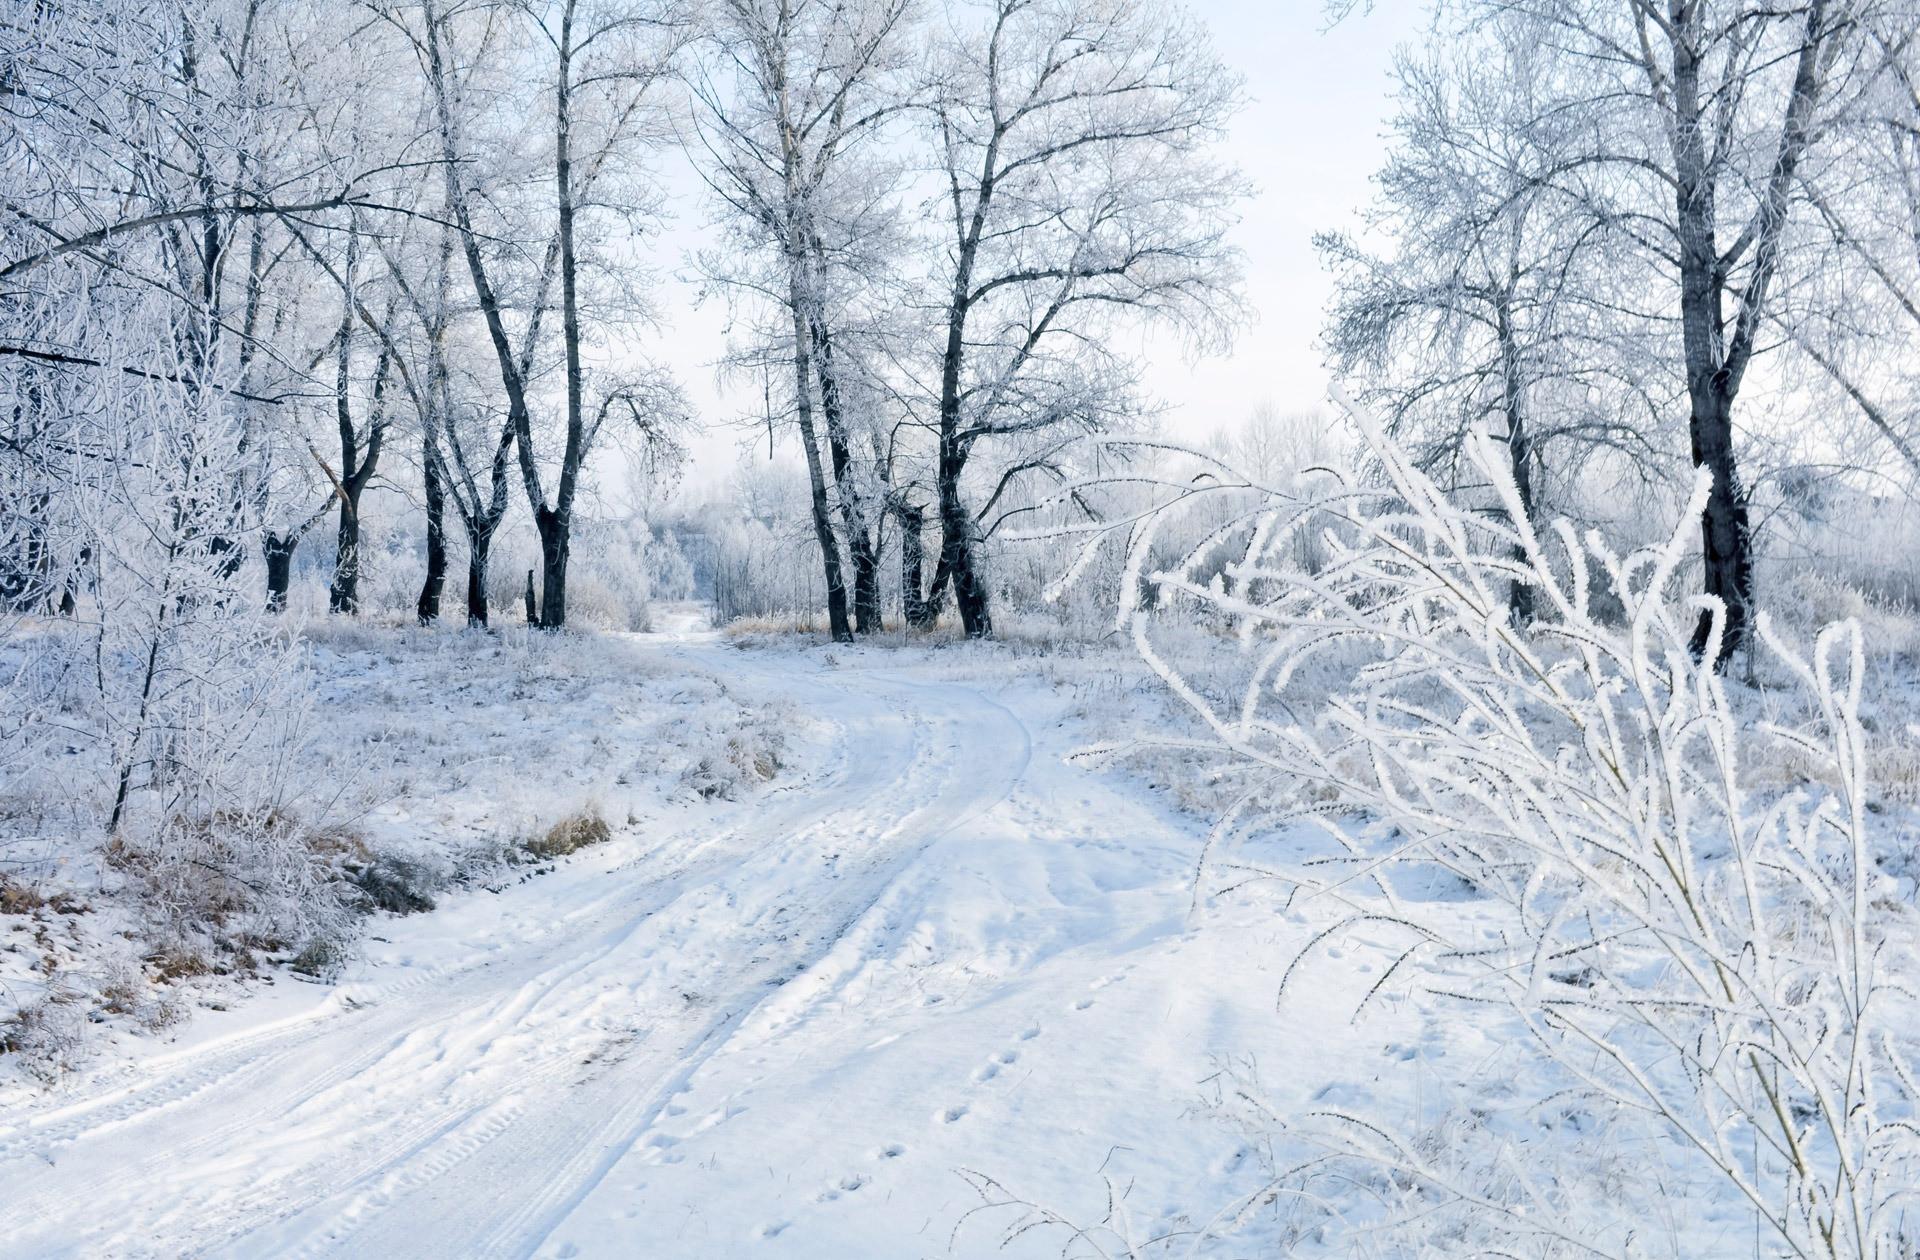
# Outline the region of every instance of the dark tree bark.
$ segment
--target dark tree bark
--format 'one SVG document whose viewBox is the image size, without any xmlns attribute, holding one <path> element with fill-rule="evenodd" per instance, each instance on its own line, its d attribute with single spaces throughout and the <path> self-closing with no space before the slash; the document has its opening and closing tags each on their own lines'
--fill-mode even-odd
<svg viewBox="0 0 1920 1260">
<path fill-rule="evenodd" d="M 339 504 L 334 575 L 329 587 L 329 612 L 355 615 L 359 611 L 358 584 L 361 571 L 360 544 L 360 504 L 364 490 L 377 470 L 385 436 L 384 394 L 393 359 L 385 337 L 378 355 L 365 436 L 357 432 L 352 412 L 350 387 L 353 334 L 360 311 L 354 288 L 357 234 L 349 234 L 341 319 L 337 334 L 335 381 L 336 420 L 340 447 L 341 471 L 335 487 Z"/>
<path fill-rule="evenodd" d="M 822 558 L 830 633 L 835 642 L 852 642 L 853 634 L 849 620 L 843 568 L 839 545 L 831 522 L 813 411 L 813 376 L 810 321 L 807 313 L 811 304 L 804 287 L 804 258 L 790 258 L 788 302 L 793 326 L 793 361 L 796 417 L 808 469 L 812 525 Z"/>
<path fill-rule="evenodd" d="M 854 469 L 838 377 L 833 361 L 831 338 L 822 320 L 812 320 L 815 367 L 820 386 L 821 404 L 843 525 L 848 539 L 848 549 L 854 573 L 854 623 L 857 634 L 872 634 L 882 629 L 875 533 L 868 520 L 866 496 Z"/>
<path fill-rule="evenodd" d="M 1497 329 L 1501 358 L 1503 399 L 1508 427 L 1506 438 L 1510 469 L 1526 524 L 1532 524 L 1534 517 L 1534 498 L 1531 477 L 1530 441 L 1526 424 L 1526 379 L 1511 309 L 1512 293 L 1510 289 L 1502 293 L 1497 310 Z M 1509 609 L 1514 625 L 1523 625 L 1532 620 L 1534 609 L 1534 591 L 1531 583 L 1517 579 L 1510 584 Z M 1524 548 L 1516 545 L 1511 556 L 1516 564 L 1525 565 L 1527 560 Z"/>
<path fill-rule="evenodd" d="M 534 581 L 535 571 L 530 569 L 527 573 L 524 595 L 525 613 L 526 621 L 529 626 L 536 626 L 543 625 L 537 607 Z"/>
<path fill-rule="evenodd" d="M 1822 89 L 1822 55 L 1845 22 L 1828 24 L 1828 0 L 1810 0 L 1773 164 L 1753 218 L 1733 245 L 1723 252 L 1717 238 L 1716 203 L 1723 155 L 1706 143 L 1724 85 L 1703 91 L 1704 5 L 1685 10 L 1671 39 L 1672 130 L 1682 336 L 1690 407 L 1689 428 L 1693 462 L 1711 472 L 1712 484 L 1702 523 L 1705 592 L 1724 605 L 1724 631 L 1714 664 L 1718 669 L 1745 642 L 1754 599 L 1752 542 L 1747 493 L 1738 472 L 1733 421 L 1734 403 L 1752 357 L 1775 271 L 1796 170 L 1812 136 L 1812 117 Z M 1704 657 L 1711 637 L 1713 617 L 1704 611 L 1693 635 L 1693 650 Z M 1732 280 L 1732 267 L 1751 249 L 1751 270 L 1737 289 Z M 1738 306 L 1730 337 L 1724 305 L 1731 296 Z"/>
<path fill-rule="evenodd" d="M 358 612 L 359 544 L 359 516 L 350 502 L 342 500 L 336 531 L 336 558 L 333 576 L 329 586 L 329 612 L 353 615 Z"/>
<path fill-rule="evenodd" d="M 290 582 L 291 565 L 300 537 L 300 531 L 291 530 L 284 533 L 269 531 L 265 534 L 262 549 L 266 570 L 266 608 L 269 613 L 279 613 L 285 610 Z"/>
<path fill-rule="evenodd" d="M 566 576 L 570 547 L 570 533 L 566 518 L 543 504 L 535 509 L 535 522 L 541 549 L 541 601 L 537 621 L 531 615 L 534 606 L 532 577 L 530 572 L 527 599 L 531 620 L 543 628 L 558 629 L 565 625 Z"/>
<path fill-rule="evenodd" d="M 942 552 L 933 600 L 938 598 L 939 579 L 944 574 L 949 579 L 965 635 L 969 638 L 984 638 L 992 635 L 991 617 L 984 577 L 977 562 L 978 530 L 962 495 L 960 482 L 965 463 L 965 448 L 957 435 L 957 387 L 954 395 L 955 425 L 951 430 L 943 419 L 937 470 L 942 541 Z"/>
<path fill-rule="evenodd" d="M 975 524 L 962 496 L 961 481 L 970 447 L 962 430 L 962 375 L 968 349 L 966 330 L 975 296 L 974 271 L 989 206 L 995 191 L 996 161 L 994 146 L 989 146 L 971 213 L 958 242 L 954 280 L 948 306 L 947 334 L 942 359 L 936 486 L 942 534 L 940 563 L 929 602 L 938 604 L 943 575 L 951 582 L 964 633 L 969 638 L 990 637 L 992 630 L 986 589 L 977 568 Z"/>
<path fill-rule="evenodd" d="M 0 575 L 0 596 L 15 612 L 28 612 L 38 607 L 51 590 L 51 553 L 46 543 L 45 519 L 51 503 L 51 493 L 42 491 L 32 496 L 23 538 L 17 537 L 18 560 L 10 557 L 4 573 Z"/>
<path fill-rule="evenodd" d="M 897 510 L 901 533 L 901 594 L 904 619 L 910 627 L 923 628 L 931 624 L 933 619 L 928 613 L 928 605 L 922 593 L 924 554 L 923 545 L 924 512 L 919 506 L 901 503 Z"/>
<path fill-rule="evenodd" d="M 430 451 L 423 462 L 426 538 L 426 571 L 422 589 L 417 601 L 417 617 L 421 626 L 432 625 L 439 618 L 447 565 L 445 541 L 445 496 L 437 460 Z"/>
<path fill-rule="evenodd" d="M 466 602 L 468 626 L 485 629 L 489 623 L 489 611 L 487 597 L 487 576 L 491 541 L 493 531 L 491 526 L 468 529 L 468 570 L 466 590 Z"/>
</svg>

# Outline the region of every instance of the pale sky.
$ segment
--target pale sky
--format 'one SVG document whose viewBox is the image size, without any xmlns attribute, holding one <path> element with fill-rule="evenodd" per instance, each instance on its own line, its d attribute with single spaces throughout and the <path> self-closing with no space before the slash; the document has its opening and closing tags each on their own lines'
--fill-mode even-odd
<svg viewBox="0 0 1920 1260">
<path fill-rule="evenodd" d="M 1209 25 L 1221 58 L 1245 76 L 1248 104 L 1233 126 L 1227 152 L 1257 186 L 1234 236 L 1245 256 L 1246 292 L 1254 317 L 1229 353 L 1192 363 L 1170 336 L 1149 350 L 1148 387 L 1170 408 L 1169 421 L 1181 437 L 1198 439 L 1237 422 L 1263 400 L 1286 410 L 1314 408 L 1324 400 L 1328 384 L 1314 343 L 1330 286 L 1310 242 L 1315 231 L 1348 226 L 1369 195 L 1369 178 L 1380 163 L 1389 102 L 1387 76 L 1392 49 L 1419 31 L 1425 0 L 1383 0 L 1327 29 L 1322 0 L 1193 0 L 1189 7 Z M 712 368 L 724 345 L 724 304 L 714 298 L 696 308 L 690 267 L 676 262 L 659 302 L 668 324 L 649 349 L 672 365 L 707 428 L 693 443 L 692 488 L 726 478 L 749 436 L 724 422 L 759 400 L 722 394 Z M 703 188 L 684 165 L 663 172 L 674 189 L 674 222 L 661 245 L 675 259 L 705 243 Z"/>
</svg>

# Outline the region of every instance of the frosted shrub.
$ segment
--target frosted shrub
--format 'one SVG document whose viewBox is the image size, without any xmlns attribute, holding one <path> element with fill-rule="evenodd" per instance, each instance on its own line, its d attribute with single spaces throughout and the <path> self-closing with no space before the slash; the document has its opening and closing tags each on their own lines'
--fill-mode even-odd
<svg viewBox="0 0 1920 1260">
<path fill-rule="evenodd" d="M 163 948 L 191 951 L 291 947 L 342 932 L 346 912 L 331 858 L 293 807 L 290 768 L 300 749 L 312 694 L 301 647 L 283 628 L 261 614 L 239 558 L 253 540 L 235 491 L 249 476 L 243 418 L 220 397 L 168 381 L 110 379 L 86 411 L 90 438 L 111 453 L 72 494 L 90 564 L 64 643 L 83 663 L 84 684 L 71 698 L 76 728 L 87 732 L 99 783 L 97 823 L 116 867 L 139 886 Z"/>
<path fill-rule="evenodd" d="M 1558 522 L 1550 546 L 1527 526 L 1498 447 L 1482 441 L 1472 455 L 1508 514 L 1476 513 L 1452 504 L 1364 413 L 1357 413 L 1381 474 L 1367 481 L 1330 473 L 1316 491 L 1265 495 L 1162 570 L 1146 571 L 1158 526 L 1212 492 L 1194 488 L 1134 533 L 1121 613 L 1144 658 L 1202 718 L 1218 751 L 1258 773 L 1260 786 L 1244 805 L 1310 822 L 1347 856 L 1283 872 L 1312 898 L 1346 907 L 1288 966 L 1282 996 L 1335 940 L 1359 927 L 1400 939 L 1398 959 L 1372 991 L 1409 979 L 1481 1021 L 1497 1006 L 1544 1059 L 1542 1078 L 1560 1087 L 1551 1102 L 1622 1148 L 1634 1126 L 1652 1125 L 1684 1153 L 1665 1189 L 1714 1180 L 1753 1215 L 1767 1254 L 1849 1257 L 1911 1256 L 1920 1156 L 1913 1123 L 1916 1092 L 1913 918 L 1876 862 L 1867 808 L 1868 753 L 1859 714 L 1864 662 L 1857 624 L 1833 624 L 1802 650 L 1758 620 L 1766 653 L 1817 716 L 1801 726 L 1754 725 L 1729 697 L 1729 683 L 1687 651 L 1695 619 L 1704 609 L 1718 634 L 1723 610 L 1675 591 L 1707 484 L 1699 481 L 1679 531 L 1658 546 L 1622 555 Z M 1300 1203 L 1370 1167 L 1387 1221 L 1408 1226 L 1422 1253 L 1648 1254 L 1619 1186 L 1513 1152 L 1498 1127 L 1452 1131 L 1446 1149 L 1400 1136 L 1380 1117 L 1333 1106 L 1283 1122 L 1312 1152 L 1280 1172 Z M 1243 646 L 1238 694 L 1198 686 L 1156 646 L 1156 625 L 1171 614 L 1224 620 Z M 1458 940 L 1441 909 L 1397 894 L 1420 866 L 1467 881 L 1498 927 Z M 1762 796 L 1748 787 L 1742 760 L 1754 740 L 1785 743 L 1820 771 L 1807 782 Z M 1324 704 L 1290 704 L 1292 680 L 1318 657 L 1364 649 Z M 1311 574 L 1296 564 L 1295 531 L 1322 520 L 1325 565 Z M 1512 582 L 1533 587 L 1537 621 L 1517 627 L 1508 613 Z M 1228 540 L 1235 558 L 1219 569 L 1216 548 Z M 1142 607 L 1141 586 L 1158 594 L 1158 612 Z"/>
</svg>

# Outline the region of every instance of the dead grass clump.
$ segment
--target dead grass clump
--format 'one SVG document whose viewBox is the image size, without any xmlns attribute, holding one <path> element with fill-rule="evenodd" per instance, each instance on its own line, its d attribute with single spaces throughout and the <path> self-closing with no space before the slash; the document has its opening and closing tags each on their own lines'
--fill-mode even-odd
<svg viewBox="0 0 1920 1260">
<path fill-rule="evenodd" d="M 24 1071 L 45 1085 L 53 1085 L 83 1062 L 86 1040 L 86 1016 L 81 1004 L 66 995 L 51 995 L 20 1008 L 12 1018 L 0 1023 L 0 1053 L 17 1055 Z"/>
<path fill-rule="evenodd" d="M 371 858 L 362 839 L 348 830 L 311 825 L 285 809 L 270 807 L 253 810 L 221 809 L 174 813 L 157 827 L 116 836 L 106 847 L 106 859 L 133 883 L 145 915 L 149 948 L 156 953 L 200 957 L 216 972 L 254 970 L 261 955 L 300 952 L 320 941 L 318 952 L 339 954 L 353 931 L 355 893 L 343 870 L 355 857 Z"/>
<path fill-rule="evenodd" d="M 150 980 L 141 968 L 128 959 L 109 965 L 101 984 L 96 999 L 100 1009 L 108 1013 L 127 1017 L 148 1031 L 157 1031 L 184 1020 L 187 1010 L 185 1003 Z"/>
<path fill-rule="evenodd" d="M 784 767 L 785 738 L 773 719 L 764 717 L 729 734 L 688 766 L 681 776 L 683 784 L 704 799 L 735 799 L 743 788 L 757 787 L 774 779 Z"/>
<path fill-rule="evenodd" d="M 589 806 L 556 822 L 541 836 L 529 838 L 521 843 L 527 853 L 539 860 L 549 860 L 567 855 L 586 847 L 607 842 L 612 836 L 611 830 L 596 806 Z"/>
<path fill-rule="evenodd" d="M 152 969 L 155 981 L 166 984 L 213 973 L 214 967 L 204 955 L 196 950 L 174 947 L 150 955 L 144 960 Z"/>
<path fill-rule="evenodd" d="M 345 868 L 349 879 L 359 891 L 365 908 L 397 915 L 406 915 L 431 911 L 437 906 L 433 894 L 445 881 L 443 873 L 433 865 L 396 854 L 382 853 L 364 864 L 350 864 Z"/>
<path fill-rule="evenodd" d="M 46 899 L 34 889 L 0 875 L 0 913 L 13 914 L 27 914 L 46 905 Z"/>
</svg>

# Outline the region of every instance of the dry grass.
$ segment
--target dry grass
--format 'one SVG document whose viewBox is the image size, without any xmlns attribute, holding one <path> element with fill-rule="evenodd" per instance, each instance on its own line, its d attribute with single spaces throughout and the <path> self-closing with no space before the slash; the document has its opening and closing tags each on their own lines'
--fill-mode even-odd
<svg viewBox="0 0 1920 1260">
<path fill-rule="evenodd" d="M 86 1020 L 83 1005 L 65 995 L 53 995 L 21 1007 L 11 1019 L 0 1023 L 0 1053 L 18 1055 L 22 1066 L 29 1075 L 50 1086 L 78 1067 L 84 1059 Z"/>
<path fill-rule="evenodd" d="M 612 836 L 611 829 L 596 806 L 591 804 L 553 824 L 544 834 L 523 841 L 522 846 L 535 859 L 548 860 L 568 855 L 586 847 L 607 842 Z"/>
<path fill-rule="evenodd" d="M 0 874 L 0 913 L 13 914 L 27 914 L 47 904 L 45 898 L 32 888 Z"/>
</svg>

